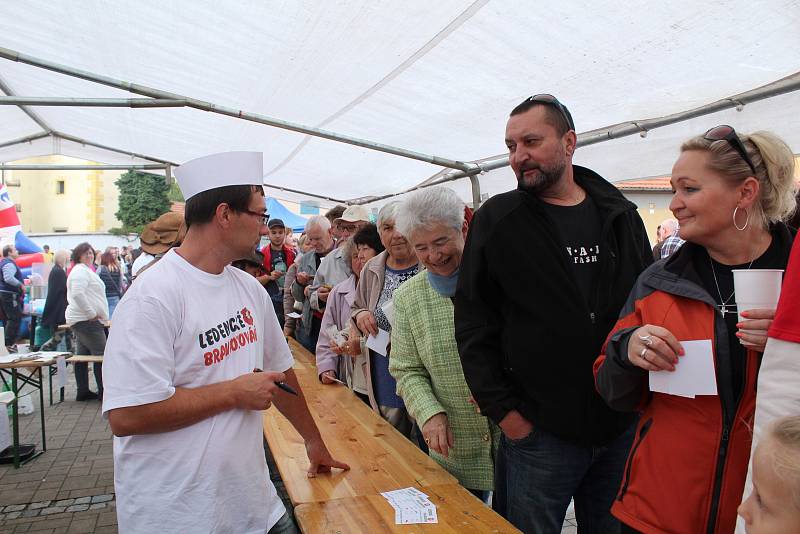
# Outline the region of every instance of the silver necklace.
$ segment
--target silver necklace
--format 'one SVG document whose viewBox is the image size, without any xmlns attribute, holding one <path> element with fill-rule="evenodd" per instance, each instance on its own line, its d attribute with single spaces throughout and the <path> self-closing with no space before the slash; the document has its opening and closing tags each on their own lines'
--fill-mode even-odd
<svg viewBox="0 0 800 534">
<path fill-rule="evenodd" d="M 723 317 L 728 313 L 735 314 L 739 312 L 733 310 L 729 312 L 727 306 L 729 301 L 733 298 L 735 294 L 735 290 L 731 293 L 727 299 L 723 299 L 716 275 L 713 260 L 708 252 L 707 252 L 712 270 L 712 274 L 719 297 L 721 304 L 718 306 Z M 748 265 L 747 270 L 750 270 L 755 260 L 755 256 Z"/>
</svg>

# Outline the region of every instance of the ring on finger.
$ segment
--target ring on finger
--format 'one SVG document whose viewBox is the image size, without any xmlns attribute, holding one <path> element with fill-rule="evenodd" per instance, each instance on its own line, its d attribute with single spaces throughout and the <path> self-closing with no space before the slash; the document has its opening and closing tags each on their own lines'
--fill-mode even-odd
<svg viewBox="0 0 800 534">
<path fill-rule="evenodd" d="M 644 347 L 641 352 L 640 355 L 640 357 L 646 361 L 648 361 L 646 357 L 646 352 L 648 351 L 648 347 Z"/>
<path fill-rule="evenodd" d="M 644 336 L 638 335 L 639 339 L 643 341 L 645 345 L 649 347 L 653 344 L 653 340 L 651 339 L 651 335 L 648 335 Z"/>
</svg>

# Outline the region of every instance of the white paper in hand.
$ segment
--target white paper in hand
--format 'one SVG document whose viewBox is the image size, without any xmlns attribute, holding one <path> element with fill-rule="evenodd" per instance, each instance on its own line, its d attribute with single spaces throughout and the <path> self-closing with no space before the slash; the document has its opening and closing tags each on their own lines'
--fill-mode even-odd
<svg viewBox="0 0 800 534">
<path fill-rule="evenodd" d="M 369 335 L 366 342 L 366 346 L 372 350 L 386 357 L 388 352 L 387 348 L 390 341 L 390 333 L 382 329 L 378 329 L 378 333 L 377 336 Z"/>
<path fill-rule="evenodd" d="M 704 340 L 684 341 L 680 342 L 686 354 L 679 359 L 675 372 L 661 371 L 649 373 L 650 392 L 659 392 L 691 398 L 700 395 L 718 395 L 712 346 L 712 340 Z"/>
</svg>

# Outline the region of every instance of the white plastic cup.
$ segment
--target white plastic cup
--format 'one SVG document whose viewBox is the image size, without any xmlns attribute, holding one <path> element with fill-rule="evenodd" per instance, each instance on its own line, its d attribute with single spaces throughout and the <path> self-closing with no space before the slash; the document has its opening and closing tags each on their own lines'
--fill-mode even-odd
<svg viewBox="0 0 800 534">
<path fill-rule="evenodd" d="M 740 270 L 733 270 L 738 319 L 739 322 L 747 319 L 742 316 L 743 311 L 755 309 L 773 309 L 777 308 L 781 290 L 783 270 L 777 269 L 760 269 Z M 745 346 L 753 345 L 740 339 L 741 344 Z M 741 328 L 740 332 L 749 333 L 756 333 Z"/>
<path fill-rule="evenodd" d="M 779 269 L 733 269 L 735 295 L 739 321 L 745 320 L 740 313 L 748 310 L 761 308 L 776 309 L 780 297 L 783 271 Z"/>
<path fill-rule="evenodd" d="M 17 354 L 26 354 L 30 352 L 29 350 L 29 346 L 26 342 L 26 344 L 18 344 L 16 345 L 17 349 Z"/>
</svg>

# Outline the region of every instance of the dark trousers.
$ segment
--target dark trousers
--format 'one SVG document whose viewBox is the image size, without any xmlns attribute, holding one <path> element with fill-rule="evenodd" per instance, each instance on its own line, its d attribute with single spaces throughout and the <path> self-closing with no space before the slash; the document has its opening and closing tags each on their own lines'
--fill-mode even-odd
<svg viewBox="0 0 800 534">
<path fill-rule="evenodd" d="M 614 441 L 603 447 L 582 446 L 559 438 L 540 429 L 536 429 L 528 436 L 519 440 L 509 440 L 504 434 L 501 438 L 499 455 L 503 459 L 497 467 L 495 477 L 496 497 L 503 498 L 507 519 L 524 533 L 547 534 L 560 534 L 570 499 L 574 498 L 576 519 L 581 533 L 616 534 L 621 532 L 620 522 L 610 514 L 610 509 L 619 488 L 626 459 L 632 443 L 635 427 L 633 426 Z"/>
<path fill-rule="evenodd" d="M 5 345 L 10 347 L 14 345 L 18 339 L 22 314 L 22 310 L 19 293 L 4 292 L 0 292 L 0 306 L 2 306 L 2 310 L 6 317 L 4 329 L 5 341 Z"/>
<path fill-rule="evenodd" d="M 277 319 L 282 330 L 286 321 L 285 320 L 282 300 L 280 301 L 272 300 L 272 302 L 275 312 Z"/>
<path fill-rule="evenodd" d="M 80 355 L 103 355 L 106 343 L 106 335 L 104 327 L 100 321 L 82 321 L 72 325 L 72 330 L 75 334 L 77 342 L 76 353 Z M 74 363 L 77 391 L 78 397 L 89 392 L 88 363 Z M 98 390 L 98 394 L 102 395 L 103 390 L 102 371 L 102 363 L 93 363 L 93 371 Z"/>
</svg>

